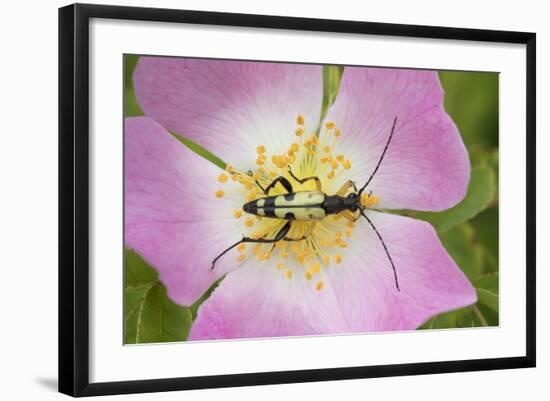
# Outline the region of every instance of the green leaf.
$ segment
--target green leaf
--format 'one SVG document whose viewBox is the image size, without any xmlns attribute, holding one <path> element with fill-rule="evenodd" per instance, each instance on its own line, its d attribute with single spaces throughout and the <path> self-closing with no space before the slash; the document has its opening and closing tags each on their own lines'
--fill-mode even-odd
<svg viewBox="0 0 550 401">
<path fill-rule="evenodd" d="M 475 230 L 475 235 L 478 242 L 482 245 L 486 262 L 484 268 L 484 273 L 494 272 L 498 272 L 499 260 L 499 206 L 491 207 L 482 212 L 470 221 Z"/>
<path fill-rule="evenodd" d="M 441 212 L 418 212 L 404 211 L 407 215 L 430 222 L 440 234 L 472 218 L 488 207 L 493 197 L 495 190 L 495 176 L 492 168 L 484 164 L 472 168 L 470 180 L 466 196 L 459 204 L 452 208 Z"/>
<path fill-rule="evenodd" d="M 218 286 L 221 282 L 225 276 L 222 276 L 222 277 L 212 284 L 205 292 L 194 304 L 190 306 L 190 310 L 192 315 L 193 322 L 195 320 L 198 312 L 199 307 L 210 297 L 212 293 Z"/>
<path fill-rule="evenodd" d="M 482 248 L 474 240 L 474 230 L 468 223 L 464 223 L 439 235 L 440 238 L 445 248 L 456 263 L 471 281 L 478 279 L 483 274 L 483 264 L 484 260 Z"/>
<path fill-rule="evenodd" d="M 447 71 L 439 71 L 440 80 L 445 92 L 444 105 L 446 110 L 450 115 L 457 126 L 469 151 L 486 148 L 493 148 L 498 147 L 499 140 L 498 136 L 499 128 L 499 73 L 477 72 Z"/>
<path fill-rule="evenodd" d="M 478 303 L 486 307 L 495 312 L 499 313 L 499 277 L 498 273 L 493 273 L 482 276 L 475 281 L 474 285 L 475 285 L 478 297 Z"/>
<path fill-rule="evenodd" d="M 321 122 L 325 116 L 328 109 L 334 102 L 337 96 L 338 90 L 339 90 L 340 82 L 344 72 L 344 66 L 336 66 L 325 65 L 323 68 L 323 97 L 321 117 Z"/>
<path fill-rule="evenodd" d="M 144 115 L 135 97 L 132 76 L 135 68 L 139 59 L 139 56 L 133 55 L 124 55 L 124 117 L 140 116 Z"/>
<path fill-rule="evenodd" d="M 179 141 L 186 146 L 191 150 L 207 160 L 215 164 L 222 169 L 225 169 L 227 165 L 225 162 L 202 146 L 197 144 L 190 140 L 176 133 L 169 131 Z"/>
<path fill-rule="evenodd" d="M 157 272 L 152 268 L 136 253 L 130 250 L 125 250 L 125 288 L 124 295 L 125 327 L 124 340 L 125 344 L 169 342 L 182 341 L 186 339 L 192 323 L 191 311 L 187 308 L 177 305 L 167 296 L 166 289 L 159 280 Z"/>
</svg>

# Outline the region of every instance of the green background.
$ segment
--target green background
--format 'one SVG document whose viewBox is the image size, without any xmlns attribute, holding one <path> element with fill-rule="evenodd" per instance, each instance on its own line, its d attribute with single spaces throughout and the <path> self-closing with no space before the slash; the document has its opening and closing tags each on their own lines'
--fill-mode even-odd
<svg viewBox="0 0 550 401">
<path fill-rule="evenodd" d="M 478 301 L 475 305 L 439 315 L 426 322 L 419 329 L 495 326 L 499 324 L 498 235 L 499 202 L 498 197 L 498 106 L 499 90 L 497 73 L 450 71 L 440 71 L 439 75 L 445 94 L 444 106 L 458 127 L 469 153 L 472 171 L 467 195 L 463 201 L 453 208 L 439 213 L 419 212 L 405 210 L 393 212 L 429 221 L 435 228 L 445 248 L 475 287 L 478 295 Z M 217 284 L 216 282 L 193 306 L 183 307 L 175 304 L 167 297 L 165 288 L 158 279 L 158 274 L 133 251 L 125 249 L 125 285 L 124 294 L 125 316 L 125 344 L 147 343 L 185 340 L 201 303 L 207 299 Z M 132 74 L 139 57 L 127 54 L 124 58 L 124 101 L 126 117 L 144 115 L 134 97 Z M 345 71 L 345 67 L 324 66 L 324 87 L 323 114 L 337 96 L 340 78 Z M 224 162 L 184 137 L 173 134 L 185 145 L 223 168 Z"/>
</svg>

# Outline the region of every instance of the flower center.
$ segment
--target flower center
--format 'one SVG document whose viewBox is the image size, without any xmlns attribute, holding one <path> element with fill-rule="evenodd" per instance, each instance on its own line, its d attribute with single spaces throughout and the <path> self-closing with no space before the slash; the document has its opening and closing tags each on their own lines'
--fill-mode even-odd
<svg viewBox="0 0 550 401">
<path fill-rule="evenodd" d="M 288 190 L 281 182 L 271 185 L 278 177 L 282 177 L 291 184 L 293 193 L 320 190 L 330 195 L 335 194 L 344 197 L 357 190 L 344 179 L 353 164 L 344 154 L 335 152 L 338 140 L 342 133 L 334 122 L 325 122 L 318 136 L 314 133 L 308 134 L 304 124 L 304 117 L 300 114 L 296 119 L 297 127 L 294 132 L 295 140 L 283 154 L 268 155 L 268 149 L 263 145 L 257 146 L 256 165 L 254 170 L 246 172 L 239 171 L 228 164 L 225 172 L 218 177 L 218 182 L 222 184 L 232 181 L 238 184 L 235 190 L 242 195 L 243 203 L 251 202 L 264 197 L 288 194 Z M 285 235 L 286 240 L 281 240 L 274 243 L 242 243 L 236 247 L 236 257 L 239 264 L 252 257 L 261 262 L 276 259 L 275 266 L 289 280 L 296 274 L 303 274 L 307 280 L 311 280 L 315 289 L 320 290 L 324 287 L 323 270 L 342 263 L 344 250 L 348 247 L 348 241 L 352 238 L 357 212 L 346 210 L 319 218 L 308 220 L 289 220 L 254 215 L 246 213 L 241 208 L 233 210 L 233 216 L 242 221 L 247 237 L 254 239 L 274 239 L 290 221 L 290 229 Z M 379 203 L 379 198 L 369 193 L 363 193 L 359 201 L 362 208 L 374 207 Z M 220 189 L 214 195 L 219 198 L 224 197 L 226 193 Z M 270 187 L 268 194 L 264 193 L 264 189 Z M 303 180 L 310 177 L 317 177 L 318 179 Z"/>
</svg>

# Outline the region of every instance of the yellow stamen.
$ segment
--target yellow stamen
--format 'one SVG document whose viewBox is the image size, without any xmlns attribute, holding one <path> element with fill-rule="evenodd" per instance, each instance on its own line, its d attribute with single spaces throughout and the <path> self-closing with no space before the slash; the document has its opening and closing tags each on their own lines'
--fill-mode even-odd
<svg viewBox="0 0 550 401">
<path fill-rule="evenodd" d="M 248 227 L 252 227 L 254 222 L 254 220 L 250 217 L 245 220 L 245 225 Z"/>
<path fill-rule="evenodd" d="M 261 145 L 256 148 L 258 149 L 256 149 L 258 154 L 262 154 L 266 152 L 266 149 L 264 145 Z"/>
<path fill-rule="evenodd" d="M 313 277 L 313 273 L 310 271 L 306 271 L 305 273 L 305 277 L 307 280 L 311 280 Z"/>
<path fill-rule="evenodd" d="M 322 289 L 324 285 L 324 283 L 321 279 L 320 281 L 318 281 L 315 288 L 317 289 L 315 290 L 319 290 L 318 291 Z"/>
<path fill-rule="evenodd" d="M 336 159 L 340 162 L 342 162 L 344 160 L 344 156 L 342 154 L 338 154 L 336 157 Z"/>
<path fill-rule="evenodd" d="M 238 258 L 238 261 L 241 262 L 245 260 L 246 258 L 246 254 L 240 254 Z"/>
<path fill-rule="evenodd" d="M 284 263 L 278 263 L 276 266 L 277 269 L 280 270 L 284 269 L 285 266 Z"/>
<path fill-rule="evenodd" d="M 353 232 L 352 228 L 348 226 L 347 228 L 346 226 L 346 235 L 347 237 L 351 237 L 352 236 L 352 232 Z"/>
<path fill-rule="evenodd" d="M 324 145 L 323 151 L 326 153 L 330 153 L 331 151 L 331 147 L 327 145 L 325 147 Z"/>
<path fill-rule="evenodd" d="M 240 209 L 235 209 L 233 212 L 235 218 L 237 218 L 237 219 L 241 217 L 243 213 L 244 212 Z"/>
<path fill-rule="evenodd" d="M 379 199 L 377 196 L 368 194 L 363 194 L 361 197 L 361 205 L 365 208 L 374 207 L 378 205 L 379 203 Z"/>
<path fill-rule="evenodd" d="M 320 270 L 320 265 L 319 263 L 315 263 L 311 268 L 312 272 L 314 273 L 318 273 Z"/>
<path fill-rule="evenodd" d="M 327 178 L 330 179 L 334 178 L 335 172 L 334 174 L 334 170 L 332 170 L 327 174 Z"/>
<path fill-rule="evenodd" d="M 330 262 L 330 257 L 328 255 L 324 255 L 323 258 L 323 264 L 326 266 L 328 266 Z"/>
<path fill-rule="evenodd" d="M 336 128 L 334 132 L 334 136 L 337 137 L 339 137 L 342 133 L 340 129 Z"/>
<path fill-rule="evenodd" d="M 338 162 L 337 160 L 333 160 L 331 163 L 332 170 L 333 169 L 337 169 L 338 167 Z"/>
<path fill-rule="evenodd" d="M 221 173 L 218 177 L 218 182 L 223 183 L 227 182 L 228 178 L 228 177 L 225 173 Z"/>
<path fill-rule="evenodd" d="M 295 131 L 295 135 L 299 137 L 303 135 L 305 133 L 305 129 L 302 127 L 298 127 Z"/>
<path fill-rule="evenodd" d="M 292 277 L 292 272 L 291 270 L 287 270 L 286 269 L 285 276 L 287 279 L 291 279 Z"/>
<path fill-rule="evenodd" d="M 296 119 L 296 123 L 299 125 L 303 125 L 305 123 L 305 119 L 303 115 L 301 114 L 299 115 L 298 115 Z"/>
<path fill-rule="evenodd" d="M 227 164 L 225 168 L 226 171 L 230 173 L 234 172 L 233 171 L 233 167 L 231 165 Z"/>
<path fill-rule="evenodd" d="M 342 256 L 340 254 L 336 254 L 335 257 L 335 263 L 340 264 L 342 261 Z"/>
<path fill-rule="evenodd" d="M 244 251 L 246 247 L 247 246 L 243 243 L 241 243 L 241 244 L 237 246 L 237 250 L 240 252 Z"/>
<path fill-rule="evenodd" d="M 343 166 L 346 170 L 349 170 L 351 167 L 351 163 L 349 159 L 347 159 L 342 162 Z"/>
<path fill-rule="evenodd" d="M 221 190 L 219 190 L 215 192 L 215 196 L 218 198 L 222 198 L 225 194 L 223 190 L 219 189 Z"/>
<path fill-rule="evenodd" d="M 328 129 L 331 129 L 335 127 L 335 123 L 330 121 L 328 121 L 325 123 L 325 127 Z"/>
</svg>

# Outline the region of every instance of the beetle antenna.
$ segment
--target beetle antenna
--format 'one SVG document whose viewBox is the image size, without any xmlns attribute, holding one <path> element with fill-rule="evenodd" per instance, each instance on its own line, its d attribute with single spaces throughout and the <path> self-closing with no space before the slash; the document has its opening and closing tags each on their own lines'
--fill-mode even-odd
<svg viewBox="0 0 550 401">
<path fill-rule="evenodd" d="M 211 266 L 211 270 L 214 270 L 216 262 L 224 255 L 232 249 L 236 247 L 242 243 L 246 242 L 245 238 L 243 238 L 226 249 L 216 256 L 213 260 Z"/>
<path fill-rule="evenodd" d="M 369 218 L 364 212 L 363 210 L 360 210 L 361 215 L 366 219 L 371 226 L 378 237 L 383 247 L 392 267 L 394 276 L 395 285 L 398 291 L 400 291 L 396 269 L 396 268 L 393 261 L 388 249 L 381 235 L 373 223 Z"/>
<path fill-rule="evenodd" d="M 388 148 L 391 140 L 393 136 L 397 120 L 397 115 L 394 119 L 391 131 L 382 153 L 378 162 L 375 168 L 370 177 L 365 184 L 360 190 L 358 194 L 360 198 L 362 193 L 366 188 L 373 178 L 377 172 L 385 155 Z"/>
</svg>

